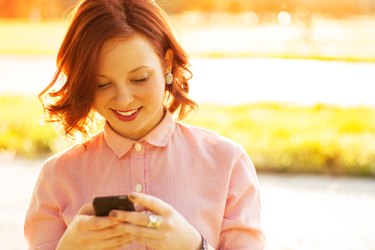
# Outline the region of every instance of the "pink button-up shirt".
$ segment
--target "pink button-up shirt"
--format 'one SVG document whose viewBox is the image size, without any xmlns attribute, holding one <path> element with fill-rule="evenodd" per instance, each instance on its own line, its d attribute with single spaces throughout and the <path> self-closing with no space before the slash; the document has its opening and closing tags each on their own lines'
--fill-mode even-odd
<svg viewBox="0 0 375 250">
<path fill-rule="evenodd" d="M 184 125 L 173 120 L 170 114 L 166 114 L 161 123 L 140 141 L 133 141 L 119 135 L 106 124 L 103 132 L 96 135 L 85 145 L 78 145 L 49 159 L 45 162 L 34 190 L 30 206 L 27 213 L 25 223 L 25 236 L 31 249 L 54 249 L 67 227 L 82 205 L 93 200 L 95 196 L 122 195 L 135 190 L 158 197 L 171 205 L 191 224 L 198 230 L 211 245 L 217 249 L 264 249 L 264 239 L 260 224 L 260 209 L 259 186 L 254 166 L 242 147 L 212 132 L 199 128 Z M 141 243 L 133 242 L 122 249 L 147 249 Z"/>
</svg>

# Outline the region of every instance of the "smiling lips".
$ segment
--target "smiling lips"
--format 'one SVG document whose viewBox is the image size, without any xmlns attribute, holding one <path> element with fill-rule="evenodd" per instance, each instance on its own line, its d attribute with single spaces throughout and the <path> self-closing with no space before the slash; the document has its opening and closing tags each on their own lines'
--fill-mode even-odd
<svg viewBox="0 0 375 250">
<path fill-rule="evenodd" d="M 119 120 L 124 121 L 131 121 L 135 120 L 140 112 L 141 108 L 137 108 L 139 109 L 135 109 L 126 111 L 113 110 L 114 113 Z"/>
</svg>

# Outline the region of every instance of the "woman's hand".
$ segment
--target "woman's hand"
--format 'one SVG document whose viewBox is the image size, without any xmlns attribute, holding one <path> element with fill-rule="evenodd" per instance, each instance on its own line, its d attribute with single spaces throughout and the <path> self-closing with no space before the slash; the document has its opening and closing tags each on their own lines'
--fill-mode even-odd
<svg viewBox="0 0 375 250">
<path fill-rule="evenodd" d="M 124 232 L 121 226 L 122 222 L 110 217 L 98 217 L 94 216 L 94 211 L 91 203 L 88 203 L 82 206 L 82 207 L 69 226 L 60 240 L 57 248 L 58 250 L 69 249 L 117 249 L 122 246 L 129 244 L 133 239 L 131 236 Z"/>
<path fill-rule="evenodd" d="M 165 249 L 172 249 L 176 250 L 181 249 L 187 249 L 198 250 L 201 246 L 201 236 L 197 230 L 190 224 L 170 205 L 155 197 L 149 195 L 133 192 L 127 197 L 139 206 L 142 206 L 152 213 L 129 212 L 118 210 L 111 210 L 110 217 L 115 218 L 120 221 L 125 223 L 118 225 L 135 240 L 141 242 L 151 248 L 160 250 Z M 162 218 L 162 222 L 158 228 L 151 228 L 147 227 L 150 213 L 160 216 Z"/>
</svg>

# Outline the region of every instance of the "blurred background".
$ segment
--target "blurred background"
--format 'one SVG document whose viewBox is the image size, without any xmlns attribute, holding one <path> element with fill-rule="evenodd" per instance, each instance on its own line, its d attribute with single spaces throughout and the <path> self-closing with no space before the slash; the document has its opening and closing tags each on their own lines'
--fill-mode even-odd
<svg viewBox="0 0 375 250">
<path fill-rule="evenodd" d="M 176 36 L 190 56 L 193 75 L 191 82 L 191 96 L 200 106 L 199 111 L 188 117 L 184 122 L 209 128 L 242 144 L 250 155 L 257 169 L 262 189 L 263 223 L 268 242 L 267 249 L 375 249 L 373 234 L 375 227 L 375 111 L 374 85 L 375 81 L 375 0 L 197 0 L 161 0 L 156 2 L 169 14 Z M 43 160 L 72 143 L 61 137 L 51 125 L 42 123 L 42 109 L 36 95 L 52 80 L 55 69 L 55 58 L 67 28 L 69 14 L 76 2 L 72 0 L 0 0 L 0 183 L 0 194 L 5 198 L 0 201 L 0 238 L 8 249 L 25 249 L 22 232 L 24 214 Z"/>
</svg>

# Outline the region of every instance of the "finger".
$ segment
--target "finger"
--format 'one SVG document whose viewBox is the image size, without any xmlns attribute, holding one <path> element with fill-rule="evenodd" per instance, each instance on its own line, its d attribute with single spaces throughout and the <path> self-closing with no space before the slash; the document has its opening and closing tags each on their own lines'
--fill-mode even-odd
<svg viewBox="0 0 375 250">
<path fill-rule="evenodd" d="M 92 203 L 90 202 L 91 203 L 87 203 L 82 206 L 79 211 L 78 214 L 85 215 L 94 215 L 94 209 Z"/>
<path fill-rule="evenodd" d="M 161 246 L 162 243 L 164 243 L 161 239 L 157 238 L 137 238 L 136 240 L 150 248 L 155 249 L 164 249 Z"/>
<path fill-rule="evenodd" d="M 147 209 L 156 213 L 157 214 L 161 215 L 165 214 L 169 214 L 172 209 L 170 205 L 159 199 L 153 196 L 144 194 L 142 193 L 133 192 L 128 195 L 129 199 L 135 203 L 136 203 L 143 206 Z"/>
<path fill-rule="evenodd" d="M 107 228 L 112 227 L 121 223 L 121 221 L 114 219 L 116 218 L 106 217 L 100 217 L 85 215 L 79 215 L 78 220 L 78 227 L 82 229 L 94 231 L 101 230 Z"/>
<path fill-rule="evenodd" d="M 158 239 L 163 232 L 162 231 L 158 229 L 154 229 L 127 223 L 122 223 L 124 224 L 118 225 L 118 228 L 121 228 L 122 232 L 126 233 L 133 236 L 136 240 L 139 240 L 143 238 L 154 239 Z"/>
<path fill-rule="evenodd" d="M 131 212 L 120 210 L 112 210 L 109 215 L 111 217 L 121 221 L 124 222 L 135 224 L 141 226 L 146 226 L 148 222 L 148 215 L 144 213 L 140 212 Z"/>
<path fill-rule="evenodd" d="M 122 247 L 130 243 L 134 240 L 134 238 L 128 235 L 126 236 L 122 236 L 114 237 L 110 239 L 103 241 L 104 245 L 106 245 L 110 247 L 110 248 L 117 249 Z M 99 249 L 101 249 L 100 247 Z"/>
<path fill-rule="evenodd" d="M 126 245 L 133 241 L 135 239 L 131 236 L 125 236 L 121 235 L 119 236 L 114 237 L 107 239 L 101 240 L 97 240 L 92 243 L 92 249 L 117 249 Z M 90 246 L 90 244 L 87 244 L 88 248 L 91 249 Z"/>
<path fill-rule="evenodd" d="M 122 223 L 111 227 L 107 228 L 97 231 L 87 231 L 85 232 L 83 237 L 87 242 L 96 241 L 101 241 L 108 240 L 113 238 L 120 237 L 131 239 L 132 238 L 130 234 L 126 233 L 121 225 Z"/>
</svg>

